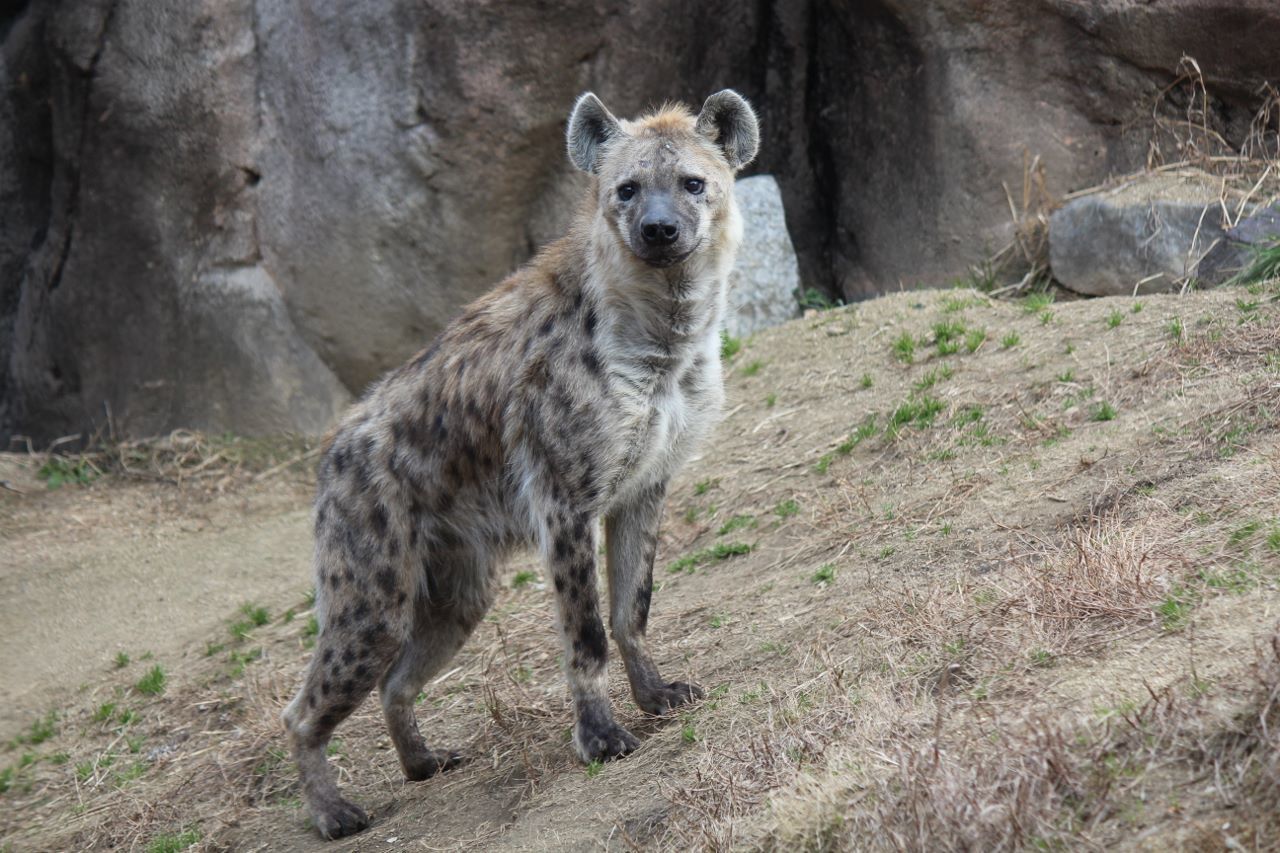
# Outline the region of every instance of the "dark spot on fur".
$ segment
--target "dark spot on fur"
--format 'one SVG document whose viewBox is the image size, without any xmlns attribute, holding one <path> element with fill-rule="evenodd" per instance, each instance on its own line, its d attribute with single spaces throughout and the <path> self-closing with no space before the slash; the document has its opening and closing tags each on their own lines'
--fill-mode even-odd
<svg viewBox="0 0 1280 853">
<path fill-rule="evenodd" d="M 594 350 L 582 350 L 581 357 L 582 362 L 589 372 L 594 375 L 600 375 L 602 368 L 599 360 Z"/>
<path fill-rule="evenodd" d="M 356 604 L 353 613 L 353 617 L 358 621 L 363 620 L 369 613 L 370 609 L 368 601 L 361 597 Z"/>
<path fill-rule="evenodd" d="M 635 602 L 635 621 L 637 629 L 640 633 L 644 633 L 647 627 L 647 623 L 650 607 L 652 591 L 652 582 L 650 578 L 639 590 Z"/>
<path fill-rule="evenodd" d="M 314 694 L 309 694 L 307 699 L 308 707 L 314 709 L 317 704 L 316 698 Z"/>
<path fill-rule="evenodd" d="M 395 592 L 396 586 L 396 578 L 392 569 L 388 567 L 384 567 L 376 574 L 376 583 L 385 595 L 390 596 Z"/>
<path fill-rule="evenodd" d="M 443 514 L 451 510 L 454 504 L 454 496 L 452 492 L 447 490 L 442 489 L 436 493 L 434 507 L 436 513 Z"/>
<path fill-rule="evenodd" d="M 553 332 L 555 325 L 555 318 L 549 315 L 539 328 L 538 333 L 538 337 L 545 337 Z"/>
<path fill-rule="evenodd" d="M 322 655 L 322 663 L 326 665 L 330 663 L 334 655 L 334 650 L 331 648 L 326 648 Z"/>
<path fill-rule="evenodd" d="M 584 331 L 589 338 L 594 336 L 597 324 L 597 315 L 594 306 L 588 306 L 584 319 L 583 325 Z"/>
<path fill-rule="evenodd" d="M 358 664 L 353 671 L 356 678 L 363 679 L 367 677 L 368 673 L 368 667 L 364 664 Z"/>
<path fill-rule="evenodd" d="M 330 693 L 331 689 L 331 682 L 327 680 L 322 680 L 320 686 L 321 694 L 326 696 Z"/>
<path fill-rule="evenodd" d="M 602 625 L 599 619 L 587 619 L 579 626 L 578 637 L 588 658 L 593 661 L 603 661 L 607 654 L 607 639 Z"/>
<path fill-rule="evenodd" d="M 387 630 L 385 622 L 380 621 L 366 627 L 361 633 L 361 639 L 364 644 L 371 647 L 377 645 L 387 632 Z"/>
<path fill-rule="evenodd" d="M 342 692 L 348 696 L 351 696 L 355 694 L 357 690 L 357 682 L 353 679 L 345 679 L 342 684 Z"/>
<path fill-rule="evenodd" d="M 348 648 L 342 652 L 342 660 L 345 665 L 349 666 L 353 664 L 355 660 L 355 655 L 352 649 Z"/>
<path fill-rule="evenodd" d="M 567 535 L 561 533 L 555 537 L 554 546 L 554 553 L 557 560 L 563 560 L 567 558 L 571 551 L 571 543 Z"/>
<path fill-rule="evenodd" d="M 380 501 L 375 505 L 371 515 L 371 521 L 376 533 L 380 537 L 385 536 L 388 525 L 388 513 L 386 508 Z"/>
<path fill-rule="evenodd" d="M 406 592 L 400 591 L 397 596 L 397 604 L 403 605 L 407 598 Z"/>
<path fill-rule="evenodd" d="M 319 727 L 324 730 L 329 730 L 336 726 L 339 721 L 337 714 L 330 712 L 322 715 L 317 722 Z"/>
<path fill-rule="evenodd" d="M 437 339 L 428 347 L 416 355 L 410 364 L 417 370 L 428 364 L 438 351 L 440 346 L 440 341 Z"/>
<path fill-rule="evenodd" d="M 345 447 L 340 448 L 335 447 L 331 454 L 332 463 L 336 472 L 340 474 L 344 472 L 349 460 L 349 454 Z"/>
<path fill-rule="evenodd" d="M 448 430 L 445 424 L 445 414 L 442 412 L 436 414 L 433 424 L 433 429 L 438 440 L 442 440 L 446 438 L 448 434 Z"/>
<path fill-rule="evenodd" d="M 558 576 L 554 578 L 554 585 L 557 593 L 564 593 L 565 583 L 564 578 Z"/>
</svg>

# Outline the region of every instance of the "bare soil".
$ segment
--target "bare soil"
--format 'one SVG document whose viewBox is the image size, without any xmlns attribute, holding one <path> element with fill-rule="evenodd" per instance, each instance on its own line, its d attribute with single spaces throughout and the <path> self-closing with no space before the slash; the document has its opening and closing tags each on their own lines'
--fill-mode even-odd
<svg viewBox="0 0 1280 853">
<path fill-rule="evenodd" d="M 975 291 L 911 292 L 813 315 L 749 339 L 730 361 L 728 414 L 708 450 L 674 483 L 659 559 L 650 637 L 667 676 L 699 680 L 709 698 L 670 719 L 646 719 L 629 700 L 619 665 L 611 684 L 620 718 L 643 742 L 626 760 L 586 769 L 571 757 L 567 707 L 548 597 L 529 557 L 513 563 L 495 609 L 451 668 L 426 689 L 418 712 L 427 737 L 473 756 L 463 768 L 420 784 L 404 782 L 373 701 L 341 728 L 332 759 L 348 792 L 372 812 L 374 824 L 357 838 L 324 845 L 307 825 L 278 721 L 309 655 L 309 479 L 305 464 L 255 474 L 148 483 L 117 475 L 49 490 L 36 476 L 42 456 L 7 455 L 0 467 L 0 612 L 8 641 L 1 662 L 0 842 L 15 850 L 107 849 L 313 850 L 430 849 L 1092 849 L 1273 849 L 1280 829 L 1280 760 L 1276 754 L 1280 548 L 1280 287 L 1050 304 L 993 301 Z M 155 666 L 168 676 L 160 695 L 138 689 Z"/>
</svg>

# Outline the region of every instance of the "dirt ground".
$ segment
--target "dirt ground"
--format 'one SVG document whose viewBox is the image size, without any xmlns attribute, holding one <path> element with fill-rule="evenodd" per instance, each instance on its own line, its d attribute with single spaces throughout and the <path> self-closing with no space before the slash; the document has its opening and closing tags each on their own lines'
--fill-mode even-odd
<svg viewBox="0 0 1280 853">
<path fill-rule="evenodd" d="M 371 811 L 373 825 L 358 837 L 324 845 L 307 825 L 277 719 L 309 655 L 309 470 L 313 457 L 225 475 L 214 464 L 176 483 L 113 475 L 49 490 L 37 475 L 42 455 L 0 456 L 0 613 L 7 638 L 0 679 L 0 840 L 4 850 L 757 849 L 1276 849 L 1280 830 L 1280 649 L 1271 642 L 1280 621 L 1280 287 L 1274 284 L 1206 293 L 1054 303 L 1041 298 L 1003 302 L 966 290 L 907 293 L 815 314 L 747 340 L 729 359 L 729 402 L 717 438 L 674 484 L 657 565 L 651 643 L 668 677 L 698 680 L 709 698 L 670 719 L 645 719 L 630 701 L 615 660 L 612 689 L 620 719 L 643 741 L 635 755 L 603 766 L 580 766 L 566 744 L 571 722 L 541 571 L 528 557 L 512 565 L 494 610 L 450 668 L 426 688 L 418 713 L 428 739 L 465 750 L 470 763 L 424 783 L 404 783 L 374 701 L 341 728 L 331 756 L 347 792 Z"/>
</svg>

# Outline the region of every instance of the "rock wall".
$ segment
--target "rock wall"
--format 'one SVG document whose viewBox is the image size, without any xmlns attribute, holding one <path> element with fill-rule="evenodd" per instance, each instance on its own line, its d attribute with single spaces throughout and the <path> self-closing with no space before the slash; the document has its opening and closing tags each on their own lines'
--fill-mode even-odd
<svg viewBox="0 0 1280 853">
<path fill-rule="evenodd" d="M 778 176 L 804 283 L 851 298 L 904 286 L 942 283 L 1008 239 L 1006 185 L 1020 187 L 1024 152 L 1041 155 L 1053 189 L 1063 192 L 1140 165 L 1145 155 L 1151 103 L 1184 53 L 1197 57 L 1214 94 L 1210 120 L 1229 141 L 1243 137 L 1261 81 L 1280 81 L 1280 6 L 1272 0 L 891 0 L 770 2 L 465 2 L 461 0 L 27 0 L 0 10 L 0 440 L 18 432 L 44 438 L 113 424 L 119 434 L 142 435 L 182 427 L 249 432 L 323 429 L 353 394 L 435 334 L 453 313 L 561 230 L 580 185 L 563 157 L 562 126 L 575 94 L 591 88 L 618 114 L 632 114 L 669 97 L 696 103 L 717 87 L 736 87 L 757 104 L 765 130 L 758 170 Z"/>
</svg>

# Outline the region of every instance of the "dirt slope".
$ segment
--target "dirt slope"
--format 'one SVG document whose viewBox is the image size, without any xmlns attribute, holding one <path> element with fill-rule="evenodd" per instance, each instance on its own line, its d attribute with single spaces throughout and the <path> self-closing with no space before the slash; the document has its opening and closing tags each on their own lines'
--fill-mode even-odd
<svg viewBox="0 0 1280 853">
<path fill-rule="evenodd" d="M 516 564 L 493 612 L 452 667 L 427 689 L 418 712 L 427 736 L 475 757 L 465 768 L 424 783 L 404 784 L 373 702 L 341 729 L 333 757 L 346 787 L 376 818 L 361 837 L 323 846 L 307 828 L 277 722 L 308 654 L 306 478 L 285 473 L 220 491 L 106 480 L 44 492 L 15 456 L 1 474 L 25 493 L 0 492 L 0 587 L 8 647 L 3 665 L 5 770 L 0 836 L 16 850 L 160 846 L 242 850 L 756 848 L 1014 849 L 1051 847 L 1268 848 L 1277 828 L 1276 655 L 1269 644 L 1280 616 L 1280 308 L 1276 285 L 1203 294 L 1065 303 L 994 302 L 972 291 L 909 293 L 819 314 L 757 336 L 731 357 L 728 413 L 714 443 L 674 486 L 663 536 L 651 636 L 666 673 L 702 682 L 710 698 L 673 719 L 644 719 L 629 701 L 618 665 L 612 685 L 620 717 L 644 742 L 631 758 L 596 769 L 575 764 L 566 743 L 570 720 L 541 578 L 516 585 Z M 162 695 L 140 693 L 138 682 L 157 664 L 169 676 Z M 265 607 L 260 626 L 236 608 Z"/>
</svg>

